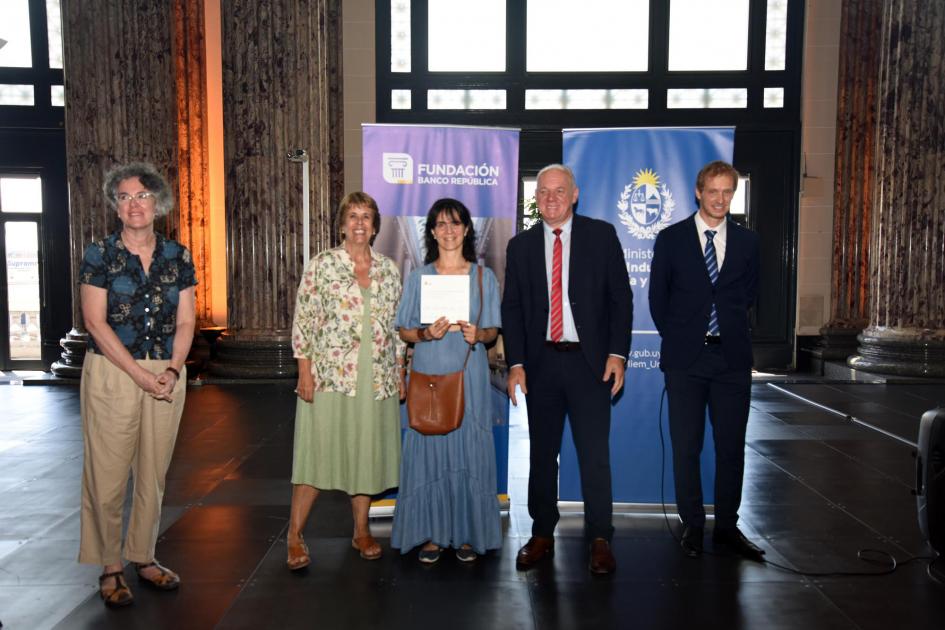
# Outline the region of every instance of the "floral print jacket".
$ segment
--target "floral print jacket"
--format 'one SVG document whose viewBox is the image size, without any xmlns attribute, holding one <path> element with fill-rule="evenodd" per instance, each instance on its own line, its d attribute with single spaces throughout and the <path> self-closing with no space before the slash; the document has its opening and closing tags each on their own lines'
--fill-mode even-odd
<svg viewBox="0 0 945 630">
<path fill-rule="evenodd" d="M 354 269 L 354 261 L 342 246 L 321 252 L 311 259 L 304 272 L 297 295 L 293 326 L 292 344 L 294 358 L 310 358 L 315 391 L 343 393 L 348 396 L 355 396 L 357 379 L 357 360 L 361 341 L 363 300 Z M 399 394 L 400 369 L 405 347 L 393 325 L 401 293 L 401 277 L 395 262 L 371 249 L 371 316 L 373 367 L 373 399 L 380 400 Z"/>
</svg>

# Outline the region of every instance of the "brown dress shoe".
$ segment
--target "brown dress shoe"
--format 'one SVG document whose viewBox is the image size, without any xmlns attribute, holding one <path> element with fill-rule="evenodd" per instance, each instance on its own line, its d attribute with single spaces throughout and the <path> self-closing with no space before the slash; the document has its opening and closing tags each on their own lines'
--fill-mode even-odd
<svg viewBox="0 0 945 630">
<path fill-rule="evenodd" d="M 602 538 L 595 538 L 590 545 L 590 552 L 589 569 L 591 573 L 600 575 L 613 573 L 616 568 L 616 562 L 608 541 Z"/>
<path fill-rule="evenodd" d="M 518 552 L 516 559 L 516 569 L 522 571 L 526 571 L 532 568 L 545 559 L 554 555 L 554 537 L 544 537 L 532 536 L 529 540 Z"/>
</svg>

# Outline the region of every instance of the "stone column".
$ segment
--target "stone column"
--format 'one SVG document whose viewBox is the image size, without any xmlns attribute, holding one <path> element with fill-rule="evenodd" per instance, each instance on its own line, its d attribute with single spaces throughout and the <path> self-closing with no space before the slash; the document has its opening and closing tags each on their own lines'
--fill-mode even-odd
<svg viewBox="0 0 945 630">
<path fill-rule="evenodd" d="M 917 376 L 945 376 L 945 193 L 945 10 L 945 3 L 916 0 L 892 0 L 884 4 L 882 22 L 882 46 L 878 88 L 876 166 L 871 233 L 868 326 L 860 335 L 858 354 L 848 359 L 848 366 L 871 372 Z"/>
<path fill-rule="evenodd" d="M 876 115 L 877 68 L 880 60 L 880 32 L 882 3 L 877 0 L 850 0 L 842 5 L 838 91 L 833 230 L 833 254 L 831 274 L 831 320 L 820 330 L 821 340 L 815 353 L 825 360 L 843 360 L 856 352 L 857 336 L 868 323 L 869 272 Z"/>
<path fill-rule="evenodd" d="M 141 0 L 131 3 L 120 0 L 74 0 L 62 4 L 65 93 L 65 124 L 67 171 L 69 185 L 71 276 L 76 279 L 84 249 L 91 241 L 102 238 L 119 227 L 117 216 L 105 203 L 101 190 L 104 173 L 117 164 L 132 161 L 152 161 L 174 187 L 178 180 L 178 153 L 173 60 L 171 54 L 172 27 L 170 6 L 166 0 Z M 73 329 L 62 342 L 65 351 L 61 360 L 51 367 L 58 376 L 79 376 L 87 338 L 82 322 L 78 287 L 73 285 Z M 157 227 L 174 238 L 177 234 L 178 218 L 173 211 Z"/>
<path fill-rule="evenodd" d="M 331 218 L 342 193 L 341 10 L 339 0 L 229 0 L 222 5 L 224 130 L 225 136 L 228 297 L 228 329 L 217 342 L 217 360 L 210 364 L 211 373 L 220 377 L 265 378 L 294 376 L 297 368 L 289 346 L 295 295 L 303 266 L 302 229 L 309 229 L 313 252 L 331 245 Z M 309 196 L 312 216 L 310 225 L 302 226 L 302 170 L 309 167 L 311 188 L 303 193 Z M 311 158 L 307 166 L 287 161 L 287 153 L 298 148 L 305 149 Z"/>
<path fill-rule="evenodd" d="M 195 290 L 197 329 L 212 325 L 211 307 L 209 174 L 207 146 L 207 95 L 206 56 L 204 50 L 204 0 L 172 0 L 173 44 L 176 95 L 177 163 L 179 176 L 178 199 L 180 221 L 179 240 L 191 251 L 198 283 Z"/>
</svg>

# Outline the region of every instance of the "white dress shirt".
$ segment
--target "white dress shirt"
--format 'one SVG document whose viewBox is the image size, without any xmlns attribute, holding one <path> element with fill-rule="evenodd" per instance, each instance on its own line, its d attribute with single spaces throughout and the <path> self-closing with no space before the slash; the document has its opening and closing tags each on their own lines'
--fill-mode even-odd
<svg viewBox="0 0 945 630">
<path fill-rule="evenodd" d="M 727 228 L 727 218 L 723 219 L 721 223 L 715 227 L 708 226 L 697 211 L 695 217 L 695 222 L 701 248 L 704 255 L 707 239 L 704 232 L 707 230 L 714 230 L 717 234 L 713 237 L 713 241 L 716 251 L 717 265 L 720 273 L 722 269 L 726 250 Z"/>
<path fill-rule="evenodd" d="M 571 233 L 573 224 L 573 216 L 564 224 L 559 226 L 562 231 L 560 235 L 562 243 L 562 293 L 563 335 L 560 341 L 579 342 L 579 339 L 570 306 L 569 293 L 569 270 Z M 551 301 L 553 262 L 553 249 L 556 236 L 548 225 L 543 223 L 545 266 L 550 308 Z M 550 330 L 551 324 L 550 309 L 546 333 L 546 339 L 551 340 Z"/>
</svg>

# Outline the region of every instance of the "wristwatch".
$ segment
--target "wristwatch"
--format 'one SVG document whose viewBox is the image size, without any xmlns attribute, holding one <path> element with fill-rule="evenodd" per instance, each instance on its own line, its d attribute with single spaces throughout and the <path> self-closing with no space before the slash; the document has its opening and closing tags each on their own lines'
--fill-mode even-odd
<svg viewBox="0 0 945 630">
<path fill-rule="evenodd" d="M 424 326 L 419 328 L 418 329 L 418 337 L 420 341 L 427 341 L 426 332 L 428 327 Z"/>
</svg>

